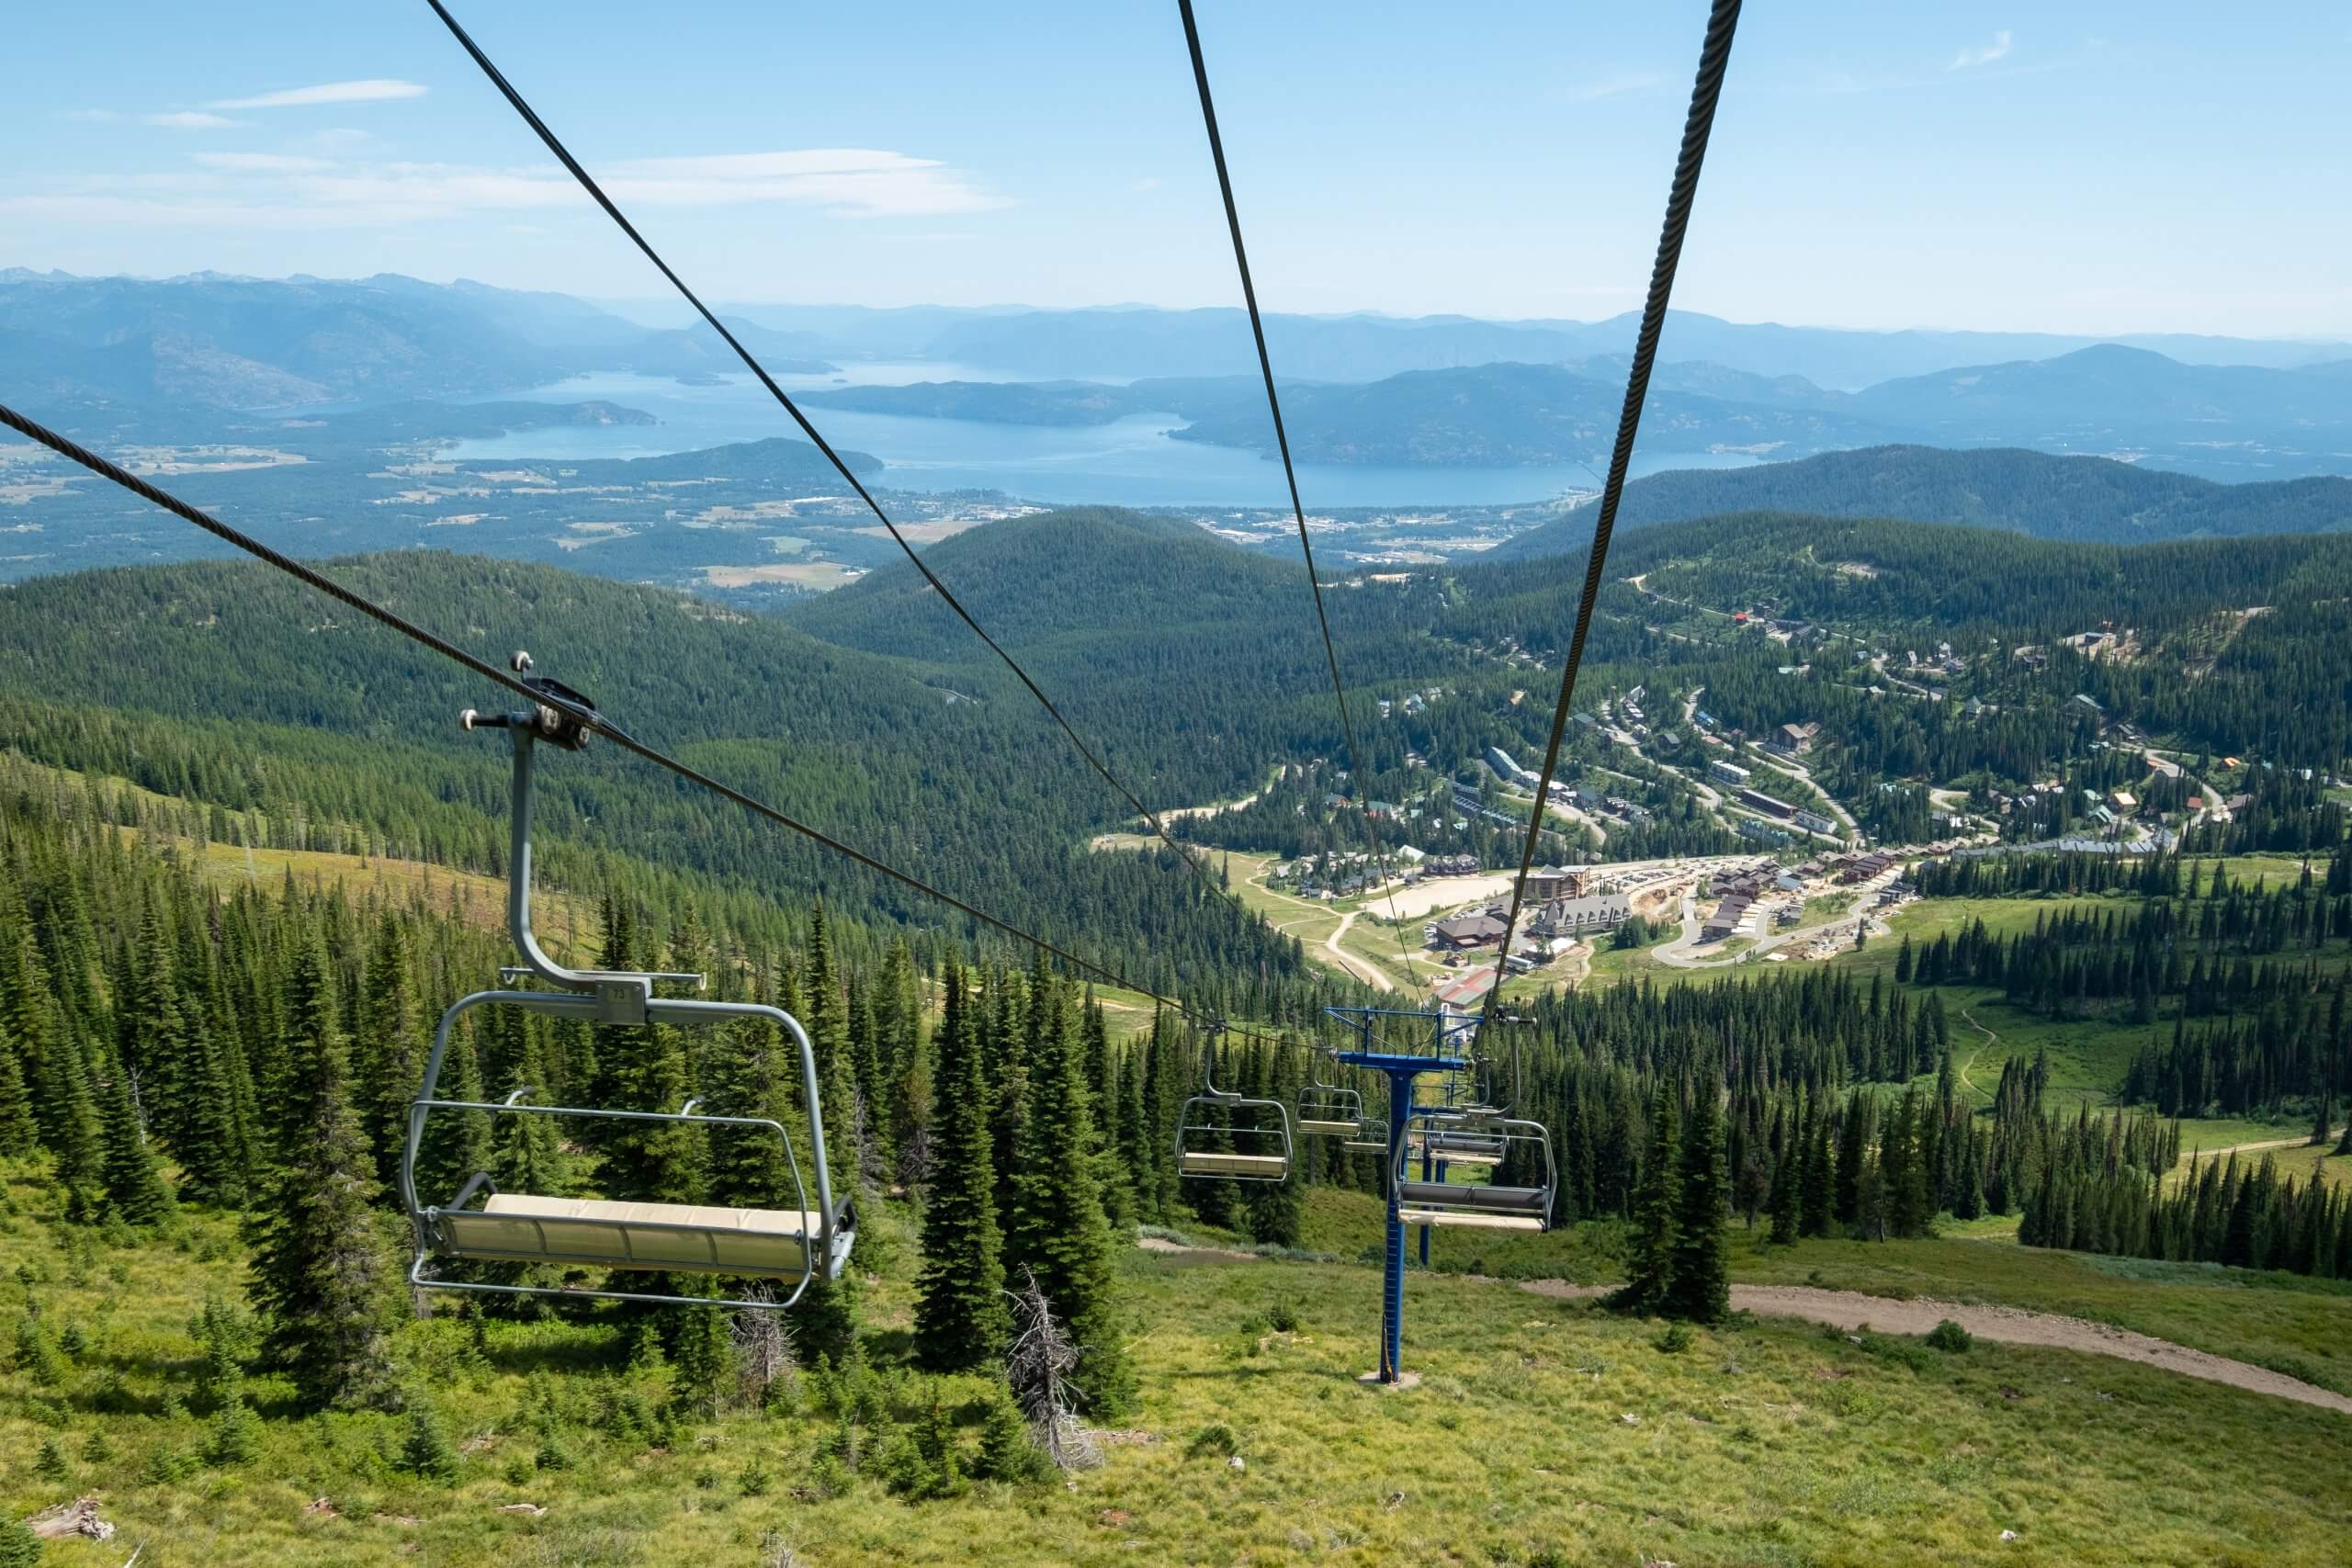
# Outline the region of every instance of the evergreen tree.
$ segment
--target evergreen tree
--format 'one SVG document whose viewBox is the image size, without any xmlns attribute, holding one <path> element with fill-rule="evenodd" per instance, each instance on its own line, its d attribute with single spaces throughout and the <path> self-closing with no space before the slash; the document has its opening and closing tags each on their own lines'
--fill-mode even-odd
<svg viewBox="0 0 2352 1568">
<path fill-rule="evenodd" d="M 1083 1355 L 1077 1379 L 1089 1410 L 1100 1421 L 1132 1410 L 1137 1396 L 1136 1378 L 1124 1344 L 1112 1235 L 1104 1220 L 1091 1157 L 1092 1120 L 1066 988 L 1041 966 L 1031 994 L 1030 1111 L 1023 1123 L 1006 1242 L 1007 1266 L 1029 1268 Z"/>
<path fill-rule="evenodd" d="M 1661 1081 L 1651 1119 L 1650 1139 L 1634 1197 L 1634 1230 L 1629 1239 L 1628 1280 L 1613 1299 L 1622 1306 L 1643 1313 L 1662 1313 L 1673 1300 L 1676 1269 L 1681 1244 L 1681 1162 L 1679 1134 L 1679 1109 L 1671 1084 Z"/>
<path fill-rule="evenodd" d="M 1001 1352 L 1010 1331 L 1000 1249 L 987 1097 L 968 973 L 951 962 L 943 978 L 946 988 L 944 1019 L 934 1038 L 940 1076 L 930 1184 L 922 1217 L 922 1264 L 918 1277 L 914 1337 L 918 1361 L 933 1371 L 967 1371 L 991 1363 Z"/>
<path fill-rule="evenodd" d="M 1245 1219 L 1251 1240 L 1263 1244 L 1288 1247 L 1299 1245 L 1302 1223 L 1300 1194 L 1302 1179 L 1295 1170 L 1289 1179 L 1278 1182 L 1260 1181 L 1241 1183 Z M 1292 1097 L 1273 1080 L 1274 1065 L 1269 1052 L 1253 1046 L 1246 1055 L 1246 1075 L 1241 1083 L 1242 1092 L 1255 1098 L 1286 1100 Z M 1266 1152 L 1273 1152 L 1273 1139 L 1255 1140 Z"/>
<path fill-rule="evenodd" d="M 105 1190 L 110 1210 L 130 1224 L 150 1226 L 164 1223 L 172 1213 L 173 1198 L 148 1145 L 132 1097 L 128 1070 L 118 1063 L 107 1075 L 101 1088 L 101 1131 Z"/>
<path fill-rule="evenodd" d="M 20 1049 L 8 1032 L 4 1020 L 0 1021 L 0 1158 L 22 1157 L 30 1155 L 37 1145 L 38 1133 Z"/>
<path fill-rule="evenodd" d="M 1801 1178 L 1799 1173 L 1804 1158 L 1804 1142 L 1801 1130 L 1775 1162 L 1768 1201 L 1771 1222 L 1768 1240 L 1774 1245 L 1794 1245 L 1801 1237 Z"/>
<path fill-rule="evenodd" d="M 302 1396 L 316 1404 L 349 1408 L 382 1404 L 391 1392 L 386 1315 L 391 1274 L 376 1223 L 377 1182 L 352 1099 L 329 966 L 315 934 L 305 933 L 295 949 L 288 981 L 288 1121 L 263 1199 L 249 1222 L 254 1252 L 251 1295 L 268 1323 L 266 1349 L 290 1374 Z"/>
<path fill-rule="evenodd" d="M 1805 1122 L 1807 1126 L 1800 1194 L 1800 1225 L 1804 1236 L 1825 1237 L 1831 1234 L 1834 1220 L 1835 1174 L 1827 1113 L 1817 1093 Z"/>
<path fill-rule="evenodd" d="M 423 1071 L 419 1012 L 412 974 L 407 925 L 388 910 L 379 923 L 376 938 L 369 950 L 360 996 L 360 1020 L 351 1053 L 363 1130 L 375 1154 L 379 1180 L 396 1181 L 407 1134 L 410 1103 L 417 1095 Z M 500 1085 L 501 1095 L 515 1086 Z M 531 1085 L 543 1092 L 547 1085 Z"/>
<path fill-rule="evenodd" d="M 1849 1099 L 1841 1122 L 1836 1168 L 1834 1213 L 1838 1223 L 1850 1228 L 1860 1223 L 1865 1157 L 1870 1143 L 1872 1101 L 1859 1089 Z"/>
<path fill-rule="evenodd" d="M 1728 1314 L 1727 1219 L 1729 1196 L 1724 1130 L 1713 1068 L 1702 1069 L 1690 1121 L 1681 1133 L 1679 1183 L 1671 1280 L 1664 1305 L 1666 1315 L 1708 1324 L 1722 1322 Z"/>
</svg>

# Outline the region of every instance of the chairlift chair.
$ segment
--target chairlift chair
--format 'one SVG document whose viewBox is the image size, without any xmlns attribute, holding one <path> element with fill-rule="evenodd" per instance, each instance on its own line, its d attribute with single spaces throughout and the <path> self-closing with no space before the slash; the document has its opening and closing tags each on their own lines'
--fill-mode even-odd
<svg viewBox="0 0 2352 1568">
<path fill-rule="evenodd" d="M 1542 1185 L 1528 1187 L 1455 1183 L 1411 1179 L 1406 1173 L 1407 1148 L 1416 1130 L 1409 1127 L 1391 1168 L 1391 1189 L 1398 1207 L 1397 1219 L 1404 1224 L 1540 1232 L 1547 1230 L 1557 1171 L 1548 1131 L 1537 1122 L 1506 1118 L 1496 1121 L 1485 1131 L 1506 1145 L 1520 1144 L 1541 1147 L 1544 1177 Z M 1437 1129 L 1429 1129 L 1429 1135 L 1444 1135 Z"/>
<path fill-rule="evenodd" d="M 1356 1136 L 1363 1126 L 1363 1097 L 1358 1090 L 1311 1080 L 1299 1090 L 1296 1118 L 1298 1132 L 1307 1135 L 1349 1138 Z"/>
<path fill-rule="evenodd" d="M 1203 1091 L 1184 1100 L 1179 1111 L 1174 1144 L 1180 1177 L 1278 1182 L 1288 1179 L 1293 1154 L 1289 1110 L 1279 1100 L 1247 1097 L 1236 1091 L 1219 1090 L 1213 1082 L 1213 1050 L 1205 1063 Z M 1250 1148 L 1229 1150 L 1205 1146 L 1207 1141 L 1220 1134 L 1250 1142 Z M 1252 1123 L 1245 1126 L 1233 1118 L 1233 1111 L 1250 1112 Z M 1227 1113 L 1222 1126 L 1209 1118 L 1212 1111 Z"/>
<path fill-rule="evenodd" d="M 696 975 L 568 969 L 548 957 L 537 942 L 530 921 L 533 757 L 538 741 L 581 750 L 593 735 L 594 704 L 567 687 L 526 674 L 526 682 L 542 700 L 531 710 L 505 715 L 464 714 L 465 728 L 505 728 L 514 740 L 513 811 L 508 915 L 523 966 L 503 972 L 508 981 L 535 978 L 556 988 L 481 991 L 458 999 L 439 1021 L 417 1099 L 412 1103 L 400 1185 L 417 1246 L 408 1278 L 414 1287 L 518 1295 L 615 1299 L 665 1304 L 779 1310 L 795 1304 L 814 1278 L 838 1279 L 854 1241 L 855 1213 L 849 1197 L 833 1198 L 826 1153 L 817 1066 L 809 1036 L 797 1020 L 772 1006 L 656 997 L 656 982 L 702 983 Z M 452 1029 L 466 1013 L 489 1005 L 609 1024 L 709 1024 L 756 1019 L 775 1023 L 793 1041 L 800 1057 L 815 1187 L 814 1208 L 790 1132 L 774 1118 L 701 1114 L 692 1098 L 674 1111 L 530 1104 L 526 1087 L 494 1103 L 440 1099 L 435 1093 Z M 417 1162 L 429 1116 L 437 1112 L 549 1116 L 581 1120 L 749 1129 L 778 1139 L 791 1178 L 794 1200 L 789 1209 L 744 1208 L 501 1192 L 489 1172 L 477 1172 L 446 1202 L 427 1202 L 416 1190 Z M 438 1278 L 426 1272 L 434 1258 L 792 1281 L 781 1300 L 505 1284 Z M 531 669 L 527 654 L 513 660 L 518 674 Z"/>
</svg>

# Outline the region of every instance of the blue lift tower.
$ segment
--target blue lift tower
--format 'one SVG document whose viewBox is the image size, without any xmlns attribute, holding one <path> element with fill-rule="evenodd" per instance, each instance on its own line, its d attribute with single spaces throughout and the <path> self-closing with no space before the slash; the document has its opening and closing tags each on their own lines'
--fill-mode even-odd
<svg viewBox="0 0 2352 1568">
<path fill-rule="evenodd" d="M 1475 1015 L 1332 1006 L 1325 1011 L 1357 1032 L 1357 1047 L 1335 1052 L 1337 1063 L 1385 1076 L 1388 1087 L 1385 1181 L 1386 1218 L 1381 1351 L 1374 1381 L 1389 1386 L 1400 1382 L 1406 1229 L 1421 1230 L 1422 1263 L 1428 1265 L 1429 1231 L 1436 1225 L 1538 1232 L 1547 1229 L 1556 1185 L 1556 1170 L 1549 1132 L 1538 1122 L 1514 1116 L 1481 1098 L 1470 1043 L 1479 1023 Z M 1541 1178 L 1534 1185 L 1450 1181 L 1449 1164 L 1497 1172 L 1505 1166 Z M 1383 1020 L 1409 1019 L 1427 1028 L 1426 1041 L 1384 1038 Z M 1419 1079 L 1442 1075 L 1443 1098 L 1425 1103 L 1417 1097 Z M 1406 1161 L 1415 1152 L 1422 1163 L 1418 1179 L 1406 1175 Z"/>
<path fill-rule="evenodd" d="M 1329 1007 L 1327 1014 L 1357 1031 L 1357 1047 L 1336 1053 L 1340 1064 L 1385 1075 L 1389 1088 L 1385 1177 L 1386 1215 L 1381 1345 L 1376 1382 L 1394 1385 L 1400 1376 L 1406 1227 L 1398 1182 L 1419 1078 L 1430 1074 L 1462 1075 L 1472 1070 L 1465 1043 L 1477 1028 L 1476 1016 L 1353 1007 Z M 1391 1018 L 1413 1018 L 1430 1026 L 1427 1044 L 1410 1049 L 1379 1037 L 1380 1021 Z"/>
</svg>

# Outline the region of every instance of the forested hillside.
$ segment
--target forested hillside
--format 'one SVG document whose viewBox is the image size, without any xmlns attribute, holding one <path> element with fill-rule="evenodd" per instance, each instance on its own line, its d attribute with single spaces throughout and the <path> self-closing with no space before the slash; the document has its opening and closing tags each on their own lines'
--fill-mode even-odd
<svg viewBox="0 0 2352 1568">
<path fill-rule="evenodd" d="M 956 701 L 920 669 L 819 643 L 790 628 L 653 591 L 477 558 L 418 554 L 343 564 L 349 581 L 488 652 L 523 647 L 640 736 L 1008 919 L 1054 929 L 1146 986 L 1225 974 L 1292 974 L 1295 953 L 1171 864 L 1084 853 L 1086 834 L 1120 819 L 1121 806 L 1004 677 L 978 670 L 957 688 L 984 701 Z M 236 812 L 249 805 L 360 823 L 397 850 L 435 844 L 458 864 L 495 870 L 505 838 L 503 747 L 457 730 L 456 713 L 493 700 L 443 663 L 254 565 L 204 563 L 38 581 L 0 598 L 0 655 L 17 673 L 0 683 L 16 742 L 42 761 L 110 773 Z M 744 887 L 831 888 L 850 911 L 932 921 L 937 913 L 726 805 L 679 787 L 602 748 L 544 769 L 542 818 L 555 842 L 639 855 Z M 1247 770 L 1147 729 L 1104 727 L 1098 743 L 1123 775 L 1168 778 L 1171 802 L 1230 787 Z"/>
<path fill-rule="evenodd" d="M 1974 525 L 2050 538 L 2130 545 L 2193 536 L 2334 532 L 2352 528 L 2352 480 L 2328 478 L 2228 484 L 2097 457 L 2064 457 L 2014 448 L 1969 451 L 1915 446 L 1870 447 L 1733 470 L 1671 469 L 1628 484 L 1617 524 L 1623 529 L 1745 511 L 1798 512 L 1833 516 Z M 1510 539 L 1492 551 L 1491 558 L 1510 561 L 1589 548 L 1592 514 L 1579 511 Z"/>
</svg>

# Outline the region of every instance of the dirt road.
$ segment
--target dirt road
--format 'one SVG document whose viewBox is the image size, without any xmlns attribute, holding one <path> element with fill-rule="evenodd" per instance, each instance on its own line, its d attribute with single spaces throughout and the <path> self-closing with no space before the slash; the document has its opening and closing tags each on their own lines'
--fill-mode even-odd
<svg viewBox="0 0 2352 1568">
<path fill-rule="evenodd" d="M 1734 1285 L 1730 1288 L 1730 1307 L 1765 1316 L 1792 1317 L 1852 1330 L 1864 1325 L 1891 1334 L 1925 1335 L 1945 1319 L 1955 1321 L 1975 1337 L 2000 1343 L 2052 1348 L 2112 1358 L 2352 1415 L 2352 1399 L 2278 1372 L 2133 1332 L 2061 1314 L 1918 1298 L 1904 1301 L 1856 1292 L 1803 1287 Z M 1605 1296 L 1615 1287 L 1548 1280 L 1521 1281 L 1520 1289 L 1555 1300 L 1588 1300 Z M 1228 1249 L 1192 1247 L 1159 1237 L 1144 1237 L 1137 1244 L 1145 1249 L 1232 1262 L 1259 1261 L 1251 1255 Z"/>
<path fill-rule="evenodd" d="M 2071 1317 L 2005 1307 L 1967 1304 L 1920 1298 L 1906 1301 L 1804 1287 L 1733 1285 L 1730 1305 L 1762 1315 L 1793 1317 L 1852 1330 L 1865 1324 L 1877 1330 L 1905 1335 L 1924 1335 L 1946 1318 L 1958 1323 L 1974 1336 L 1997 1342 L 2054 1348 L 2108 1356 L 2352 1415 L 2352 1399 L 2279 1373 L 2133 1332 Z M 1522 1289 L 1556 1299 L 1586 1299 L 1606 1294 L 1609 1287 L 1572 1285 L 1559 1280 L 1526 1281 Z"/>
<path fill-rule="evenodd" d="M 1360 911 L 1351 911 L 1345 913 L 1324 946 L 1342 969 L 1385 993 L 1396 988 L 1385 974 L 1375 965 L 1343 950 L 1340 944 Z"/>
</svg>

